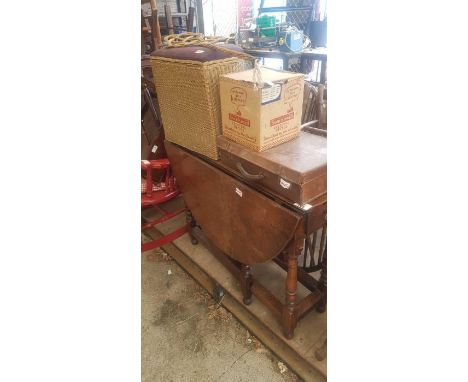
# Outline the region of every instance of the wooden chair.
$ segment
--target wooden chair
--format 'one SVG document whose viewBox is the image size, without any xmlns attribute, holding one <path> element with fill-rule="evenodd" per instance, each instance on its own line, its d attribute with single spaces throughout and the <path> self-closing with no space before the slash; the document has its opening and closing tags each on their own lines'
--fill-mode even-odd
<svg viewBox="0 0 468 382">
<path fill-rule="evenodd" d="M 162 31 L 164 35 L 168 35 L 176 33 L 190 32 L 194 32 L 194 26 L 195 8 L 187 5 L 187 0 L 180 0 L 176 0 L 175 4 L 177 8 L 177 13 L 172 13 L 170 5 L 166 4 L 164 6 L 163 13 L 158 11 L 156 0 L 141 0 L 142 8 L 145 7 L 146 11 L 142 9 L 141 22 L 141 35 L 142 45 L 141 52 L 142 55 L 150 53 L 155 50 L 159 49 L 163 46 L 161 32 Z M 162 22 L 160 25 L 160 17 Z"/>
<path fill-rule="evenodd" d="M 326 85 L 320 84 L 316 84 L 306 81 L 305 80 L 304 87 L 303 110 L 301 120 L 302 128 L 309 127 L 317 128 L 323 130 L 327 130 L 327 90 Z"/>
<path fill-rule="evenodd" d="M 158 49 L 162 46 L 162 42 L 159 21 L 157 5 L 156 0 L 150 0 L 149 3 L 149 14 L 144 14 L 143 9 L 141 10 L 142 16 L 141 14 L 142 44 L 142 55 L 146 54 Z M 148 3 L 146 0 L 142 0 L 142 8 L 144 3 Z M 146 49 L 147 43 L 149 47 L 149 50 Z"/>
</svg>

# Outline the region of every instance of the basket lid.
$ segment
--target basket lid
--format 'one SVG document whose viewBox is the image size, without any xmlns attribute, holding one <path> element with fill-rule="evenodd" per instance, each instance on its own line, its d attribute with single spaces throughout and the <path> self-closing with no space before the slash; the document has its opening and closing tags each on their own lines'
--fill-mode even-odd
<svg viewBox="0 0 468 382">
<path fill-rule="evenodd" d="M 151 53 L 151 56 L 156 58 L 159 57 L 180 60 L 186 60 L 204 62 L 226 59 L 235 56 L 208 46 L 201 46 L 191 45 L 187 46 L 174 48 L 165 48 L 156 50 Z M 243 52 L 242 48 L 233 44 L 223 44 L 222 47 L 236 52 Z"/>
</svg>

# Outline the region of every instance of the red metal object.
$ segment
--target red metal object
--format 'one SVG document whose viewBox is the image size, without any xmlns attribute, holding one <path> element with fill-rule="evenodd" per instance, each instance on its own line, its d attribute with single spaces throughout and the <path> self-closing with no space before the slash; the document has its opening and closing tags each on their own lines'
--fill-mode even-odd
<svg viewBox="0 0 468 382">
<path fill-rule="evenodd" d="M 142 245 L 142 252 L 143 252 L 157 248 L 166 244 L 176 239 L 187 232 L 188 232 L 188 230 L 187 225 L 184 225 L 184 226 L 159 239 L 143 244 Z"/>
<path fill-rule="evenodd" d="M 169 159 L 159 159 L 157 160 L 141 160 L 141 169 L 145 171 L 146 175 L 146 179 L 142 178 L 141 193 L 141 202 L 142 208 L 152 206 L 156 208 L 162 213 L 162 217 L 146 223 L 142 225 L 142 230 L 149 228 L 166 221 L 184 212 L 186 208 L 173 212 L 169 212 L 158 206 L 158 205 L 168 201 L 179 195 L 179 191 L 174 177 L 171 172 Z M 142 244 L 141 248 L 142 252 L 157 248 L 176 239 L 188 231 L 187 225 L 184 226 L 156 240 Z M 153 180 L 153 170 L 161 170 L 164 174 L 158 183 Z"/>
</svg>

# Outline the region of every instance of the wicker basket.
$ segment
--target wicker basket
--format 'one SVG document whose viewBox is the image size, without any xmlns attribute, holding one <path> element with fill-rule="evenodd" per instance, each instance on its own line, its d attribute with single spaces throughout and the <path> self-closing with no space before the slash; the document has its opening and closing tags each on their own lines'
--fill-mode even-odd
<svg viewBox="0 0 468 382">
<path fill-rule="evenodd" d="M 241 71 L 252 68 L 252 62 L 230 56 L 226 53 L 207 46 L 188 46 L 179 48 L 163 49 L 153 53 L 151 61 L 166 139 L 201 154 L 213 159 L 218 159 L 216 137 L 221 134 L 221 118 L 219 88 L 219 75 Z M 225 46 L 238 52 L 238 47 Z"/>
</svg>

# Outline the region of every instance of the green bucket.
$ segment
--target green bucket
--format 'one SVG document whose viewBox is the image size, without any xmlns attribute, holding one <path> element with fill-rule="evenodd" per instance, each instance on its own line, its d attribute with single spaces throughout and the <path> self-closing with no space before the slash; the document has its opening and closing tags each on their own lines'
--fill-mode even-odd
<svg viewBox="0 0 468 382">
<path fill-rule="evenodd" d="M 275 35 L 275 31 L 274 27 L 276 26 L 276 18 L 273 16 L 262 15 L 264 16 L 259 17 L 256 19 L 257 27 L 260 31 L 260 36 L 263 37 L 274 37 Z M 263 29 L 265 28 L 269 28 L 271 27 L 273 29 Z"/>
</svg>

